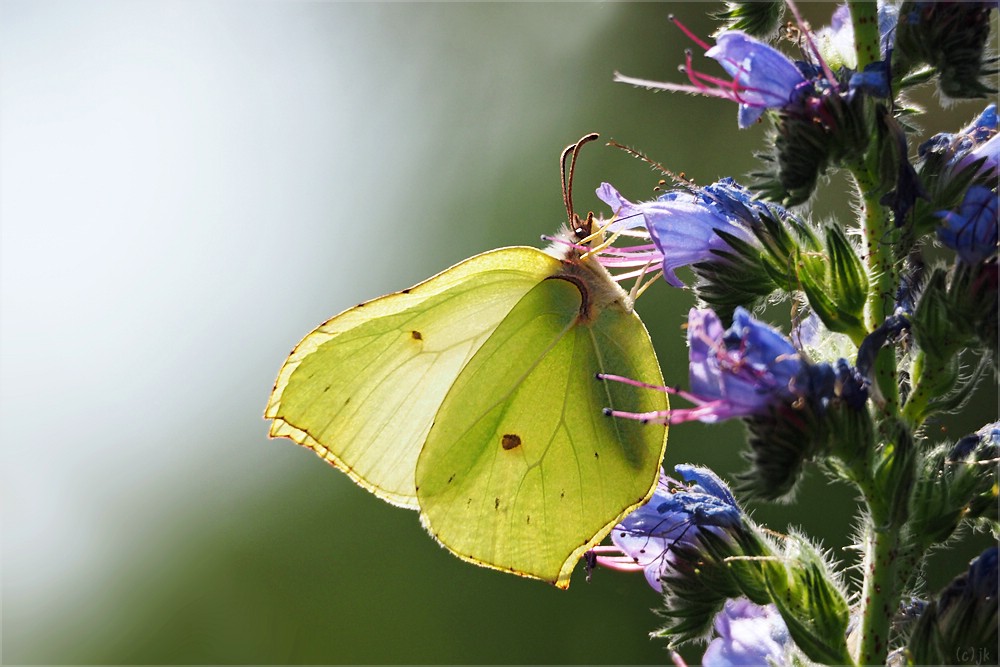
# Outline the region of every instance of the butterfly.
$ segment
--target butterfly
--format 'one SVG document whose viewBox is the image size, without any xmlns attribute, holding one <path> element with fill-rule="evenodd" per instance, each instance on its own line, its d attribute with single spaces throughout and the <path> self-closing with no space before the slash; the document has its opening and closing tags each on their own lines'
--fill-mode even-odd
<svg viewBox="0 0 1000 667">
<path fill-rule="evenodd" d="M 323 323 L 296 346 L 280 371 L 265 412 L 272 437 L 286 437 L 308 448 L 387 502 L 419 511 L 423 526 L 448 550 L 470 562 L 567 587 L 575 563 L 625 515 L 649 498 L 656 485 L 667 436 L 666 427 L 604 417 L 601 410 L 623 405 L 649 412 L 667 410 L 666 394 L 594 379 L 597 373 L 615 373 L 660 386 L 664 381 L 646 328 L 633 310 L 633 299 L 587 251 L 604 237 L 592 215 L 583 220 L 572 209 L 572 175 L 580 147 L 598 135 L 588 135 L 562 152 L 562 189 L 570 226 L 550 248 L 506 247 L 476 255 L 410 288 L 357 305 Z"/>
</svg>

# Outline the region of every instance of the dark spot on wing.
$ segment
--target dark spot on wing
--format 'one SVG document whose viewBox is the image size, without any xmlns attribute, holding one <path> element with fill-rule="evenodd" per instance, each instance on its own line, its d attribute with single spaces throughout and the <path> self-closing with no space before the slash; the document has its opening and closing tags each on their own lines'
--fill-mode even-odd
<svg viewBox="0 0 1000 667">
<path fill-rule="evenodd" d="M 529 524 L 530 524 L 531 519 L 529 514 L 528 516 L 527 514 L 526 523 Z"/>
<path fill-rule="evenodd" d="M 347 397 L 344 403 L 345 406 L 350 403 L 351 399 L 351 397 Z"/>
<path fill-rule="evenodd" d="M 448 478 L 447 483 L 449 484 L 454 480 L 455 476 L 455 474 L 453 474 Z"/>
<path fill-rule="evenodd" d="M 497 498 L 495 500 L 495 509 L 498 510 L 499 508 L 500 500 L 501 499 Z"/>
<path fill-rule="evenodd" d="M 520 437 L 515 434 L 504 434 L 501 439 L 501 445 L 504 450 L 510 450 L 520 446 L 522 442 Z"/>
<path fill-rule="evenodd" d="M 599 459 L 599 455 L 598 452 L 595 451 L 594 454 L 595 459 Z"/>
<path fill-rule="evenodd" d="M 423 338 L 422 334 L 418 331 L 417 330 L 413 330 L 412 332 L 411 330 L 411 335 L 414 340 L 422 340 Z"/>
</svg>

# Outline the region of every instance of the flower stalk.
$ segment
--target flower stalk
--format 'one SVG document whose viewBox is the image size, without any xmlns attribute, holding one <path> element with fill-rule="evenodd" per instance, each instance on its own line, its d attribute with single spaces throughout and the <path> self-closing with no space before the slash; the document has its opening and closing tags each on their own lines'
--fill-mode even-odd
<svg viewBox="0 0 1000 667">
<path fill-rule="evenodd" d="M 848 5 L 855 37 L 855 51 L 857 59 L 857 70 L 862 71 L 869 65 L 882 59 L 880 51 L 880 40 L 877 3 L 869 0 L 849 0 Z"/>
<path fill-rule="evenodd" d="M 593 562 L 620 570 L 642 570 L 653 588 L 664 593 L 667 623 L 659 635 L 679 644 L 714 633 L 704 664 L 728 664 L 748 656 L 775 663 L 883 664 L 930 656 L 940 661 L 945 646 L 996 645 L 996 596 L 980 595 L 996 577 L 997 550 L 988 551 L 932 603 L 911 599 L 929 550 L 954 538 L 966 524 L 998 534 L 996 466 L 1000 428 L 992 424 L 950 446 L 928 442 L 927 418 L 962 406 L 988 368 L 997 369 L 998 124 L 995 105 L 989 105 L 966 129 L 917 143 L 895 90 L 915 80 L 914 65 L 932 63 L 944 91 L 970 96 L 986 90 L 983 54 L 976 50 L 991 4 L 906 2 L 901 6 L 854 0 L 837 9 L 828 28 L 813 34 L 791 0 L 785 0 L 802 33 L 800 61 L 766 43 L 765 5 L 729 1 L 726 18 L 732 23 L 754 15 L 755 36 L 731 28 L 717 32 L 713 46 L 674 21 L 730 79 L 697 69 L 689 52 L 682 69 L 689 83 L 663 83 L 617 75 L 617 80 L 650 88 L 710 96 L 736 103 L 739 127 L 772 120 L 771 147 L 750 189 L 725 178 L 705 188 L 686 182 L 652 202 L 632 203 L 606 184 L 598 193 L 616 215 L 607 229 L 643 238 L 630 250 L 603 249 L 600 259 L 608 268 L 657 264 L 669 284 L 693 290 L 700 303 L 689 312 L 689 389 L 653 386 L 609 373 L 597 378 L 666 393 L 692 404 L 657 412 L 630 412 L 627 406 L 604 411 L 610 418 L 669 424 L 740 419 L 747 429 L 750 469 L 736 476 L 735 492 L 766 500 L 788 499 L 810 463 L 860 490 L 860 592 L 849 595 L 826 554 L 799 534 L 777 535 L 758 528 L 741 511 L 728 487 L 710 471 L 689 466 L 676 468 L 688 483 L 662 482 L 656 496 L 616 526 L 615 549 L 596 548 Z M 857 220 L 816 226 L 790 209 L 810 199 L 821 176 L 829 169 L 845 169 L 857 190 Z M 808 313 L 792 337 L 754 317 L 753 309 L 789 292 Z M 922 255 L 937 240 L 952 253 L 949 267 Z M 979 345 L 978 366 L 962 374 L 965 352 Z M 893 48 L 900 48 L 905 70 L 897 78 L 891 68 Z M 972 609 L 987 616 L 974 623 L 955 622 L 956 615 Z M 695 275 L 693 285 L 674 272 L 681 267 Z M 741 628 L 752 628 L 757 641 L 740 639 Z M 907 646 L 906 622 L 917 628 Z"/>
</svg>

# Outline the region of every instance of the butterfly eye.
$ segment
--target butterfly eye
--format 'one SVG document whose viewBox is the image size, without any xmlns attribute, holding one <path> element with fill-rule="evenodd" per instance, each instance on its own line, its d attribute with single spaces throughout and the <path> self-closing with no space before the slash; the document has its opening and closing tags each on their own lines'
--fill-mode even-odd
<svg viewBox="0 0 1000 667">
<path fill-rule="evenodd" d="M 581 219 L 578 215 L 574 214 L 574 219 L 573 232 L 578 242 L 586 242 L 597 230 L 597 225 L 595 221 L 593 212 L 589 212 L 585 220 Z"/>
</svg>

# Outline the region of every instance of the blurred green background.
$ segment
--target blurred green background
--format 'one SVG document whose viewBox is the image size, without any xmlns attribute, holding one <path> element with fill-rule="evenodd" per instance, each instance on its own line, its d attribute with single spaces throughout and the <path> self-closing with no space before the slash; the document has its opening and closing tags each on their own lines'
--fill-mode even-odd
<svg viewBox="0 0 1000 667">
<path fill-rule="evenodd" d="M 3 450 L 3 663 L 664 663 L 664 643 L 650 640 L 658 599 L 641 577 L 600 571 L 588 585 L 579 571 L 569 592 L 461 563 L 435 544 L 411 512 L 389 507 L 289 441 L 269 441 L 261 414 L 278 368 L 294 343 L 322 320 L 358 302 L 414 283 L 474 253 L 504 245 L 535 244 L 563 220 L 557 160 L 561 148 L 591 130 L 635 147 L 700 182 L 748 172 L 764 130 L 737 131 L 735 106 L 722 101 L 652 93 L 612 83 L 612 71 L 674 81 L 688 41 L 666 19 L 671 10 L 703 36 L 711 31 L 704 4 L 347 4 L 308 2 L 3 0 L 0 4 L 0 418 Z M 812 473 L 793 504 L 752 508 L 774 530 L 800 525 L 845 560 L 852 530 L 851 492 Z M 633 199 L 647 198 L 659 175 L 619 150 L 590 146 L 577 171 L 577 208 L 605 213 L 592 191 L 605 179 Z M 671 385 L 686 380 L 685 318 L 691 295 L 664 287 L 649 291 L 639 304 Z M 674 427 L 665 464 L 699 461 L 727 474 L 742 468 L 740 425 Z M 996 391 L 990 386 L 962 418 L 934 425 L 934 436 L 957 437 L 996 417 Z M 816 217 L 844 214 L 849 202 L 845 182 L 834 177 L 824 188 Z M 982 546 L 940 553 L 928 577 L 939 586 Z M 924 120 L 931 129 L 956 129 L 982 108 L 972 103 Z M 809 4 L 805 9 L 817 26 L 828 20 L 833 6 Z"/>
</svg>

